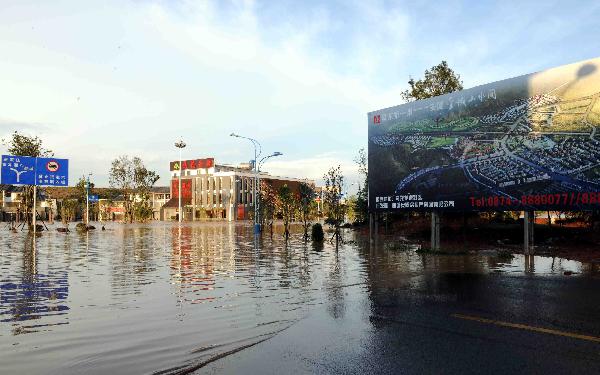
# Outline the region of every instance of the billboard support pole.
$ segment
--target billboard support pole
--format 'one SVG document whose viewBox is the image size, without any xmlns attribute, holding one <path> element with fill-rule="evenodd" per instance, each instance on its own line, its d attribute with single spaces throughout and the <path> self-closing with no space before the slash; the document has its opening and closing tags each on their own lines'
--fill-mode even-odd
<svg viewBox="0 0 600 375">
<path fill-rule="evenodd" d="M 535 212 L 533 211 L 525 211 L 524 214 L 524 255 L 532 255 L 533 253 L 534 238 L 534 234 Z"/>
<path fill-rule="evenodd" d="M 36 207 L 37 201 L 36 197 L 37 193 L 37 187 L 34 183 L 33 190 L 33 215 L 32 213 L 33 219 L 32 218 L 33 226 L 33 235 L 35 239 L 36 233 Z"/>
<path fill-rule="evenodd" d="M 431 250 L 434 251 L 439 251 L 440 249 L 440 217 L 439 212 L 435 211 L 432 211 L 431 216 Z"/>
</svg>

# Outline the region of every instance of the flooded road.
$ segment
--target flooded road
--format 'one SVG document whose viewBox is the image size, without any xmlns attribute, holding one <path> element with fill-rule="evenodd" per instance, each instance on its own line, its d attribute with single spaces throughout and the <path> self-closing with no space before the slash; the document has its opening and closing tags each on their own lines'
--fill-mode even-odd
<svg viewBox="0 0 600 375">
<path fill-rule="evenodd" d="M 369 370 L 368 363 L 384 365 L 386 355 L 412 361 L 414 368 L 405 363 L 404 372 L 439 369 L 419 366 L 422 351 L 439 341 L 450 345 L 458 340 L 447 332 L 431 336 L 430 327 L 450 327 L 470 336 L 500 328 L 485 318 L 552 328 L 558 331 L 600 336 L 597 266 L 539 256 L 527 262 L 520 256 L 505 260 L 491 251 L 478 255 L 446 256 L 417 254 L 412 247 L 390 249 L 386 238 L 373 245 L 349 231 L 345 235 L 347 243 L 337 249 L 330 243 L 315 247 L 295 233 L 287 245 L 279 234 L 255 241 L 251 226 L 243 224 L 213 223 L 184 224 L 154 223 L 146 225 L 109 224 L 106 231 L 62 234 L 53 230 L 44 233 L 34 242 L 25 233 L 2 232 L 0 240 L 0 365 L 3 373 L 54 374 L 85 373 L 89 374 L 215 372 L 275 373 L 290 372 L 352 372 Z M 591 344 L 598 360 L 599 344 L 553 335 L 577 343 L 581 363 L 587 363 Z M 395 331 L 403 324 L 412 330 Z"/>
</svg>

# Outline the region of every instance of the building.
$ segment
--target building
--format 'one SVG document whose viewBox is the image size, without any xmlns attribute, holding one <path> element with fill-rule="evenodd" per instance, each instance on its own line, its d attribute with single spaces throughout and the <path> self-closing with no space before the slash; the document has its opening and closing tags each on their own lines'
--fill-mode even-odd
<svg viewBox="0 0 600 375">
<path fill-rule="evenodd" d="M 25 191 L 23 186 L 16 186 L 4 184 L 0 184 L 0 221 L 12 221 L 21 222 L 27 220 L 26 215 L 24 191 Z M 56 200 L 49 197 L 44 189 L 38 189 L 37 194 L 36 209 L 38 219 L 45 220 L 52 220 L 53 216 L 56 211 Z"/>
<path fill-rule="evenodd" d="M 0 219 L 3 221 L 20 221 L 25 219 L 24 214 L 21 209 L 21 203 L 23 203 L 22 195 L 23 187 L 17 186 L 2 184 L 0 187 L 1 197 L 2 201 L 1 202 Z"/>
<path fill-rule="evenodd" d="M 153 220 L 164 220 L 164 217 L 161 216 L 162 211 L 162 207 L 170 200 L 171 196 L 170 187 L 166 186 L 162 187 L 155 187 L 151 188 L 149 200 L 153 210 Z"/>
<path fill-rule="evenodd" d="M 188 221 L 205 219 L 236 220 L 242 220 L 251 218 L 254 206 L 253 188 L 256 176 L 250 164 L 244 164 L 237 167 L 226 165 L 215 164 L 214 158 L 207 158 L 182 161 L 181 167 L 178 160 L 170 163 L 171 181 L 171 199 L 163 206 L 161 217 L 165 220 L 178 220 L 179 192 L 179 177 L 181 169 L 181 196 L 183 211 L 183 220 Z M 296 191 L 300 183 L 307 183 L 314 186 L 314 181 L 310 180 L 275 176 L 270 175 L 264 171 L 259 174 L 261 183 L 266 183 L 276 189 L 285 184 Z"/>
</svg>

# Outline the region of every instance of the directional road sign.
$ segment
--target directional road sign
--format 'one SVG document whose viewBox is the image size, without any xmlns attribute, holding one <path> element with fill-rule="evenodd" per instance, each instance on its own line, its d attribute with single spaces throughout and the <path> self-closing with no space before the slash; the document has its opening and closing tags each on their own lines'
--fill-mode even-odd
<svg viewBox="0 0 600 375">
<path fill-rule="evenodd" d="M 24 185 L 35 185 L 35 157 L 20 156 L 2 155 L 1 176 L 1 184 Z"/>
<path fill-rule="evenodd" d="M 68 186 L 68 159 L 44 158 L 37 158 L 36 165 L 36 177 L 37 179 L 36 184 L 40 186 Z"/>
<path fill-rule="evenodd" d="M 97 195 L 90 195 L 88 196 L 89 202 L 98 202 L 99 200 L 99 196 Z"/>
</svg>

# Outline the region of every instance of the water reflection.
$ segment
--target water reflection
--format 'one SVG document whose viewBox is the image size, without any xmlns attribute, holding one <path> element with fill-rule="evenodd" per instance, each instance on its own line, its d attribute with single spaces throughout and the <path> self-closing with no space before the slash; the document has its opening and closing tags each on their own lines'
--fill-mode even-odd
<svg viewBox="0 0 600 375">
<path fill-rule="evenodd" d="M 521 274 L 528 272 L 559 275 L 569 270 L 579 274 L 593 271 L 594 267 L 559 259 L 534 257 L 535 267 L 528 268 L 520 255 L 508 261 L 492 256 L 434 256 L 417 254 L 411 246 L 401 250 L 385 247 L 391 239 L 383 238 L 374 244 L 349 232 L 344 235 L 349 242 L 337 248 L 328 242 L 321 244 L 305 243 L 299 230 L 287 242 L 277 233 L 272 237 L 256 238 L 250 225 L 227 223 L 200 223 L 188 224 L 155 223 L 147 225 L 107 225 L 107 231 L 63 234 L 50 229 L 37 239 L 36 246 L 24 233 L 0 237 L 0 362 L 7 373 L 106 373 L 110 371 L 144 373 L 180 367 L 191 368 L 221 353 L 263 340 L 302 319 L 317 305 L 322 305 L 330 317 L 341 320 L 349 316 L 350 293 L 364 293 L 369 295 L 374 315 L 382 314 L 400 298 L 408 298 L 428 290 L 430 302 L 466 300 L 487 293 L 484 276 L 496 273 Z"/>
<path fill-rule="evenodd" d="M 65 302 L 69 293 L 68 273 L 64 270 L 58 270 L 50 266 L 46 267 L 42 273 L 38 272 L 36 241 L 32 237 L 27 237 L 24 242 L 24 246 L 19 254 L 4 254 L 3 264 L 10 263 L 21 263 L 16 268 L 16 272 L 9 274 L 4 273 L 0 282 L 0 323 L 11 323 L 11 331 L 13 335 L 18 335 L 35 332 L 53 326 L 68 324 L 65 314 L 70 309 Z"/>
</svg>

